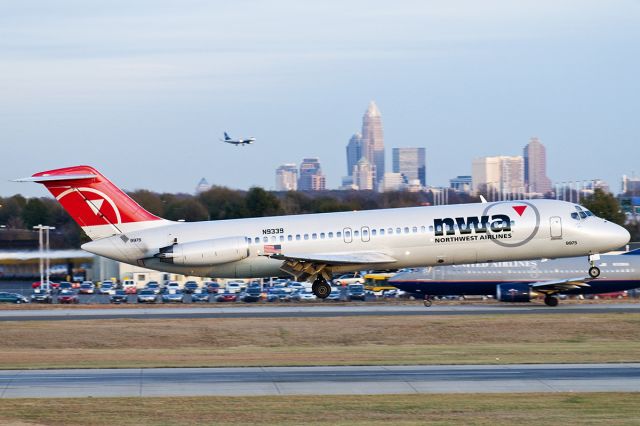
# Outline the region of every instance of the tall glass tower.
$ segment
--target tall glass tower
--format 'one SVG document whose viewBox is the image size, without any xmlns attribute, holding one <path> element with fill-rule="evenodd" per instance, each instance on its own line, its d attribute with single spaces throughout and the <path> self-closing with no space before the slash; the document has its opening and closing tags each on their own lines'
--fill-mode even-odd
<svg viewBox="0 0 640 426">
<path fill-rule="evenodd" d="M 371 101 L 363 117 L 362 136 L 362 156 L 366 158 L 375 168 L 375 183 L 376 187 L 383 176 L 385 171 L 385 158 L 384 145 L 383 130 L 380 112 L 374 101 Z"/>
</svg>

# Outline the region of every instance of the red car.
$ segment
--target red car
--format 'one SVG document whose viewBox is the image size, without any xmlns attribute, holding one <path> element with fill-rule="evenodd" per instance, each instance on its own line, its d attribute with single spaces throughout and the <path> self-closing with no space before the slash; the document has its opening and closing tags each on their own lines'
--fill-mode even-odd
<svg viewBox="0 0 640 426">
<path fill-rule="evenodd" d="M 75 304 L 79 303 L 79 301 L 78 297 L 74 292 L 70 291 L 62 291 L 57 297 L 57 299 L 58 303 L 63 304 Z"/>
<path fill-rule="evenodd" d="M 234 293 L 229 293 L 225 292 L 218 295 L 216 299 L 219 302 L 235 302 L 237 299 L 237 295 Z"/>
<path fill-rule="evenodd" d="M 49 281 L 49 285 L 52 289 L 56 289 L 59 287 L 59 283 L 57 283 Z M 42 283 L 39 280 L 38 282 L 34 282 L 32 283 L 32 287 L 33 289 L 37 288 L 41 288 L 40 287 Z"/>
</svg>

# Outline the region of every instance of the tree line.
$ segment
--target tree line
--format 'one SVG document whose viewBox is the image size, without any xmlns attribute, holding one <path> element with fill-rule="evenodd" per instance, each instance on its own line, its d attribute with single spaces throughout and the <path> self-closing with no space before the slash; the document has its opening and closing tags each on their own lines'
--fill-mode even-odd
<svg viewBox="0 0 640 426">
<path fill-rule="evenodd" d="M 152 214 L 171 220 L 200 221 L 314 213 L 378 209 L 430 205 L 435 202 L 432 192 L 395 192 L 377 193 L 372 191 L 270 192 L 256 186 L 246 191 L 215 186 L 199 195 L 159 193 L 146 190 L 136 190 L 128 194 Z M 53 246 L 63 248 L 76 248 L 88 240 L 86 236 L 55 199 L 42 197 L 26 198 L 20 195 L 0 199 L 0 224 L 9 229 L 29 229 L 38 224 L 55 226 Z M 619 224 L 625 224 L 625 215 L 621 211 L 619 201 L 611 194 L 596 190 L 593 195 L 582 200 L 583 204 L 597 215 Z M 450 191 L 448 198 L 449 204 L 479 202 L 477 197 Z M 640 227 L 636 223 L 628 226 L 634 241 L 640 240 Z"/>
</svg>

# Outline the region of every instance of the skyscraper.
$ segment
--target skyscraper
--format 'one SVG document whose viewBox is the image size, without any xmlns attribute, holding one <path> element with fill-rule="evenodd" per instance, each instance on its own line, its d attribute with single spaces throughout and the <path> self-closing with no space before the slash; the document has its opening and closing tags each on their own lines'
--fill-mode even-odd
<svg viewBox="0 0 640 426">
<path fill-rule="evenodd" d="M 490 192 L 494 191 L 505 194 L 512 193 L 522 193 L 524 189 L 524 161 L 522 156 L 498 156 L 496 157 L 483 157 L 474 159 L 472 165 L 472 178 L 473 192 L 484 191 Z"/>
<path fill-rule="evenodd" d="M 403 174 L 407 183 L 413 180 L 419 180 L 422 187 L 426 186 L 425 148 L 393 148 L 393 172 Z"/>
<path fill-rule="evenodd" d="M 371 101 L 363 117 L 362 134 L 362 156 L 366 158 L 375 168 L 375 180 L 374 185 L 377 185 L 384 175 L 385 169 L 384 143 L 381 116 L 380 112 L 374 101 Z"/>
<path fill-rule="evenodd" d="M 363 156 L 362 147 L 362 135 L 359 133 L 355 133 L 351 138 L 346 148 L 347 160 L 347 176 L 352 176 L 354 167 L 357 163 Z"/>
<path fill-rule="evenodd" d="M 529 142 L 524 148 L 524 180 L 527 192 L 534 193 L 544 194 L 551 191 L 551 182 L 546 173 L 546 150 L 543 144 L 536 137 L 532 137 Z"/>
<path fill-rule="evenodd" d="M 359 190 L 374 190 L 374 171 L 372 166 L 368 160 L 363 156 L 357 163 L 354 167 L 353 172 L 353 183 L 357 188 Z"/>
<path fill-rule="evenodd" d="M 287 164 L 280 165 L 276 170 L 276 191 L 293 191 L 297 190 L 298 182 L 298 172 L 296 164 L 292 163 Z"/>
<path fill-rule="evenodd" d="M 322 173 L 320 164 L 318 158 L 305 158 L 301 164 L 298 182 L 298 190 L 305 191 L 320 191 L 326 189 L 326 181 L 325 177 Z"/>
</svg>

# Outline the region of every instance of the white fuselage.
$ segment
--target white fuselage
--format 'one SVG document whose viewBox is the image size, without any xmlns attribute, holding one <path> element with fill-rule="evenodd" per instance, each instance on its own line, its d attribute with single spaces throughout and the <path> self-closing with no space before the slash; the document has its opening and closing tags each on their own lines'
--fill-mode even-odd
<svg viewBox="0 0 640 426">
<path fill-rule="evenodd" d="M 576 210 L 576 204 L 552 200 L 528 200 L 489 203 L 315 214 L 187 223 L 163 222 L 150 229 L 137 230 L 87 243 L 82 247 L 91 252 L 124 262 L 158 270 L 195 276 L 227 278 L 236 277 L 265 277 L 281 275 L 282 260 L 268 257 L 274 250 L 285 255 L 305 255 L 320 257 L 333 254 L 383 253 L 396 261 L 376 265 L 375 269 L 414 267 L 482 262 L 578 256 L 600 253 L 620 247 L 628 242 L 629 234 L 624 228 L 594 216 L 578 219 L 570 217 Z M 157 256 L 160 248 L 183 243 L 220 239 L 241 236 L 246 243 L 246 258 L 216 265 L 181 265 L 164 263 Z M 331 265 L 332 273 L 372 268 L 370 264 Z M 477 218 L 478 226 L 466 228 L 470 218 Z"/>
</svg>

